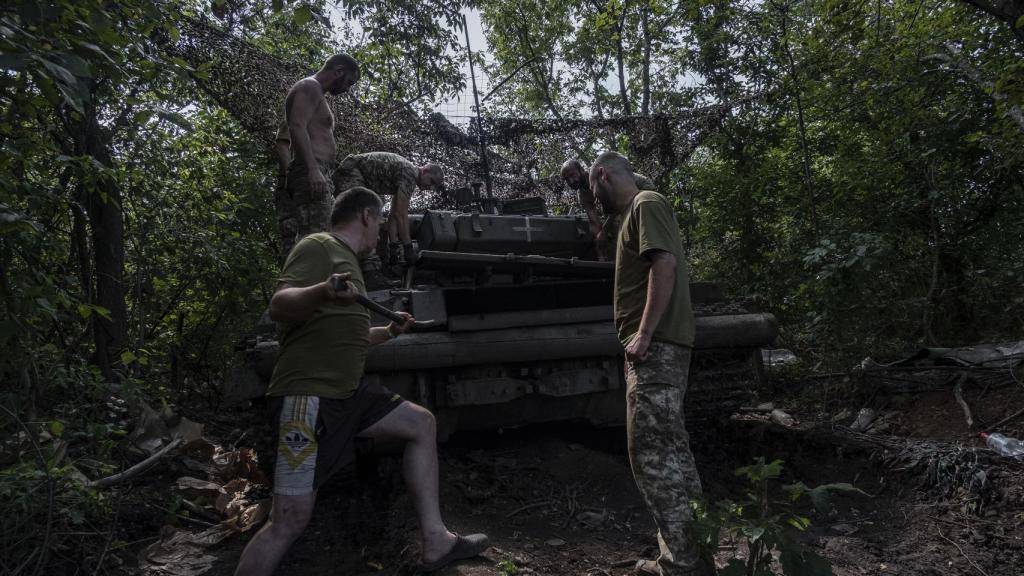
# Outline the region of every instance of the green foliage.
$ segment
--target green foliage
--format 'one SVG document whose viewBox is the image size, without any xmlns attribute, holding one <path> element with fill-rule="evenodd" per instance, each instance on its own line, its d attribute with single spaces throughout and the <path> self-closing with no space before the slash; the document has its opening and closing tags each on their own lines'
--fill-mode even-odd
<svg viewBox="0 0 1024 576">
<path fill-rule="evenodd" d="M 862 491 L 846 483 L 825 484 L 812 488 L 798 482 L 780 487 L 787 497 L 783 502 L 772 498 L 773 484 L 782 477 L 783 463 L 780 459 L 768 462 L 759 457 L 753 464 L 737 469 L 734 474 L 745 479 L 748 487 L 744 499 L 737 502 L 726 500 L 717 502 L 712 506 L 696 502 L 692 503 L 695 520 L 695 535 L 703 555 L 709 557 L 716 552 L 722 532 L 747 543 L 748 556 L 746 561 L 734 558 L 720 574 L 728 576 L 768 576 L 773 574 L 773 551 L 777 551 L 783 574 L 787 576 L 822 576 L 833 574 L 828 560 L 800 544 L 793 534 L 806 531 L 811 524 L 810 519 L 797 512 L 793 506 L 805 497 L 810 500 L 818 511 L 827 512 L 830 507 L 829 495 L 837 492 L 867 495 Z"/>
<path fill-rule="evenodd" d="M 766 4 L 758 19 L 729 19 L 723 29 L 730 54 L 755 49 L 755 56 L 742 65 L 745 84 L 778 87 L 774 97 L 736 111 L 689 167 L 684 187 L 694 191 L 695 226 L 692 247 L 698 275 L 724 280 L 735 292 L 756 294 L 787 323 L 788 344 L 841 362 L 868 355 L 884 356 L 920 342 L 968 343 L 1019 332 L 1020 322 L 1004 314 L 1021 306 L 1011 287 L 1021 280 L 1018 253 L 1024 134 L 978 84 L 954 67 L 936 69 L 929 55 L 945 52 L 947 43 L 960 37 L 983 81 L 1004 78 L 1022 51 L 1006 30 L 983 25 L 961 6 L 947 5 L 929 9 L 905 2 L 839 11 L 821 18 L 829 4 Z M 729 60 L 714 58 L 705 66 L 709 78 L 717 68 L 728 69 Z M 757 34 L 763 42 L 747 42 Z"/>
<path fill-rule="evenodd" d="M 253 140 L 199 94 L 190 76 L 205 72 L 159 52 L 153 38 L 178 36 L 176 17 L 190 14 L 187 4 L 140 1 L 113 2 L 8 2 L 0 11 L 0 282 L 0 405 L 19 419 L 0 413 L 0 505 L 4 509 L 1 545 L 4 566 L 39 566 L 39 573 L 102 572 L 100 553 L 118 528 L 109 495 L 84 487 L 84 481 L 113 473 L 139 458 L 124 451 L 128 420 L 124 400 L 180 397 L 199 393 L 212 399 L 238 336 L 253 324 L 266 303 L 277 257 L 270 157 Z M 98 254 L 121 250 L 123 260 L 115 282 L 122 294 L 118 308 L 100 300 Z M 100 368 L 96 331 L 112 326 L 123 327 L 123 345 L 109 350 L 114 370 L 105 375 Z M 119 235 L 96 215 L 106 211 L 122 229 Z"/>
<path fill-rule="evenodd" d="M 481 15 L 494 61 L 486 70 L 492 79 L 509 76 L 510 80 L 494 97 L 490 109 L 513 116 L 526 112 L 553 117 L 610 116 L 631 113 L 667 112 L 690 99 L 682 68 L 684 50 L 681 41 L 685 36 L 679 12 L 682 8 L 657 0 L 638 2 L 612 0 L 605 2 L 579 3 L 559 1 L 550 2 L 518 2 L 486 1 L 480 3 Z M 653 66 L 659 72 L 650 74 Z"/>
<path fill-rule="evenodd" d="M 556 2 L 481 2 L 481 12 L 493 58 L 487 70 L 491 78 L 511 79 L 488 100 L 487 107 L 495 115 L 560 117 L 617 116 L 647 108 L 651 113 L 684 114 L 696 103 L 734 102 L 719 130 L 698 149 L 687 166 L 666 166 L 672 171 L 658 180 L 675 196 L 696 276 L 723 282 L 731 293 L 752 295 L 784 320 L 786 343 L 815 358 L 845 366 L 867 354 L 885 356 L 922 343 L 964 344 L 982 339 L 1012 338 L 1019 331 L 1023 300 L 1014 290 L 1024 278 L 1019 258 L 1024 190 L 1024 147 L 1022 60 L 1024 46 L 1008 27 L 963 2 L 928 6 L 902 1 L 851 7 L 826 1 L 752 4 L 730 0 L 678 4 L 614 1 L 579 4 Z M 598 141 L 582 141 L 575 153 L 589 155 L 608 148 L 628 151 L 636 135 L 619 133 Z M 562 159 L 540 158 L 540 167 L 556 169 Z M 737 104 L 735 100 L 751 94 L 762 96 Z"/>
<path fill-rule="evenodd" d="M 371 95 L 381 99 L 414 103 L 418 109 L 428 110 L 431 103 L 457 94 L 464 85 L 460 67 L 465 60 L 465 47 L 462 35 L 462 10 L 466 2 L 441 0 L 413 1 L 347 0 L 339 3 L 347 17 L 359 22 L 363 33 L 352 53 L 363 65 Z"/>
<path fill-rule="evenodd" d="M 22 549 L 56 550 L 96 572 L 85 550 L 99 543 L 58 539 L 41 547 L 49 503 L 43 481 L 59 490 L 54 527 L 108 526 L 111 506 L 104 496 L 82 489 L 78 473 L 95 478 L 122 467 L 126 416 L 116 398 L 175 401 L 185 395 L 213 400 L 236 339 L 253 324 L 272 293 L 277 244 L 272 159 L 264 148 L 194 85 L 193 78 L 209 79 L 210 64 L 192 65 L 160 51 L 161 42 L 182 40 L 181 17 L 208 19 L 283 60 L 313 67 L 342 48 L 364 63 L 363 101 L 398 100 L 424 110 L 462 88 L 462 9 L 480 8 L 490 57 L 475 56 L 493 81 L 511 77 L 485 104 L 493 114 L 562 118 L 687 112 L 696 105 L 731 102 L 731 109 L 686 165 L 669 163 L 660 178 L 679 213 L 695 276 L 720 281 L 730 293 L 752 295 L 783 320 L 786 345 L 846 368 L 850 359 L 889 354 L 920 342 L 952 344 L 1019 336 L 1024 315 L 1024 245 L 1024 130 L 1017 119 L 1024 102 L 1024 44 L 1011 25 L 962 2 L 928 5 L 900 0 L 854 6 L 831 1 L 755 3 L 725 0 L 673 3 L 660 0 L 423 2 L 368 0 L 245 0 L 15 1 L 0 7 L 0 349 L 0 402 L 27 423 L 44 459 L 12 419 L 3 420 L 0 485 L 5 507 L 20 490 L 31 491 L 4 519 L 4 537 L 30 525 Z M 787 533 L 806 529 L 808 521 L 787 506 L 805 497 L 818 507 L 850 485 L 785 486 L 790 504 L 767 501 L 782 464 L 761 462 L 742 470 L 753 488 L 744 502 L 697 511 L 709 547 L 723 529 L 746 538 L 761 552 L 777 547 L 786 573 L 824 573 L 822 559 L 789 544 Z M 648 135 L 621 132 L 579 141 L 578 155 L 644 146 Z M 564 157 L 538 158 L 538 170 L 556 170 Z M 768 569 L 763 554 L 743 571 Z M 106 330 L 118 336 L 101 350 Z"/>
<path fill-rule="evenodd" d="M 499 572 L 503 576 L 515 576 L 519 573 L 519 569 L 514 560 L 509 558 L 507 558 L 498 562 L 496 566 Z"/>
</svg>

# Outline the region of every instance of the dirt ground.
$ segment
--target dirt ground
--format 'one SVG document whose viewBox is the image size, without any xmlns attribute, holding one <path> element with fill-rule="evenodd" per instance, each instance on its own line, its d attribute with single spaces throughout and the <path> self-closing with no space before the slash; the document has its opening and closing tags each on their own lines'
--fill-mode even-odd
<svg viewBox="0 0 1024 576">
<path fill-rule="evenodd" d="M 775 378 L 773 392 L 760 392 L 760 398 L 788 411 L 799 423 L 783 427 L 756 410 L 689 425 L 692 444 L 707 494 L 711 500 L 741 498 L 744 485 L 733 472 L 760 456 L 785 461 L 784 483 L 799 480 L 810 486 L 831 482 L 851 482 L 870 496 L 840 496 L 829 514 L 807 511 L 813 525 L 800 540 L 830 560 L 837 576 L 870 574 L 917 575 L 975 574 L 981 576 L 1024 575 L 1024 465 L 987 453 L 967 423 L 945 374 L 927 374 L 913 382 L 881 379 L 850 382 L 840 378 L 793 381 Z M 444 515 L 451 528 L 464 533 L 487 531 L 494 545 L 484 556 L 440 571 L 441 576 L 511 574 L 614 576 L 633 573 L 635 560 L 656 555 L 655 529 L 633 482 L 626 453 L 625 430 L 563 423 L 487 433 L 457 434 L 441 447 L 441 492 Z M 412 506 L 400 479 L 400 459 L 388 455 L 363 457 L 357 469 L 347 471 L 322 490 L 311 525 L 287 555 L 277 574 L 411 574 L 418 554 Z M 967 382 L 963 392 L 977 422 L 989 423 L 1024 407 L 1024 386 L 991 379 Z M 250 411 L 210 414 L 209 434 L 255 439 L 264 430 Z M 215 559 L 207 575 L 229 576 L 252 531 L 226 539 L 206 551 Z M 848 427 L 862 408 L 875 409 L 879 433 L 853 434 Z M 743 543 L 723 541 L 716 559 L 720 566 L 746 553 Z M 155 531 L 165 518 L 139 508 L 135 524 Z M 1024 417 L 1001 428 L 1010 436 L 1024 437 Z M 127 548 L 122 556 L 129 571 L 139 550 Z"/>
</svg>

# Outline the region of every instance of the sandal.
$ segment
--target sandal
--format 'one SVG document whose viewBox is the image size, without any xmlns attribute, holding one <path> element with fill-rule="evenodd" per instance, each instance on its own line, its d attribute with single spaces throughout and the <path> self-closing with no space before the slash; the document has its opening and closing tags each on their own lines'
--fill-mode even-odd
<svg viewBox="0 0 1024 576">
<path fill-rule="evenodd" d="M 457 539 L 450 551 L 437 560 L 429 563 L 419 565 L 416 569 L 416 573 L 427 573 L 439 570 L 457 561 L 476 557 L 489 548 L 489 538 L 484 534 L 473 534 L 466 536 L 456 534 Z"/>
</svg>

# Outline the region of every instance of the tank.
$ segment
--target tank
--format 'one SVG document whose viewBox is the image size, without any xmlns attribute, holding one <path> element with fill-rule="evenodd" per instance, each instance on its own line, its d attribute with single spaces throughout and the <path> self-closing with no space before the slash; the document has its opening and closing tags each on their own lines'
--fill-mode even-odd
<svg viewBox="0 0 1024 576">
<path fill-rule="evenodd" d="M 548 215 L 541 198 L 479 203 L 473 212 L 434 210 L 410 216 L 411 232 L 420 252 L 416 266 L 405 271 L 401 288 L 370 292 L 368 298 L 392 309 L 408 311 L 419 320 L 433 320 L 433 325 L 370 349 L 364 376 L 435 412 L 440 439 L 454 432 L 502 428 L 562 420 L 584 420 L 600 426 L 624 423 L 625 399 L 622 350 L 611 319 L 614 263 L 598 261 L 588 224 L 584 215 Z M 687 401 L 688 419 L 728 414 L 730 409 L 749 402 L 763 374 L 760 349 L 772 343 L 778 332 L 776 319 L 739 300 L 727 300 L 715 283 L 693 282 L 690 287 L 696 320 L 696 336 Z M 272 322 L 261 322 L 262 329 L 240 348 L 245 360 L 227 380 L 226 402 L 236 402 L 261 395 L 271 375 L 278 348 Z M 373 325 L 384 325 L 388 320 L 371 315 Z"/>
</svg>

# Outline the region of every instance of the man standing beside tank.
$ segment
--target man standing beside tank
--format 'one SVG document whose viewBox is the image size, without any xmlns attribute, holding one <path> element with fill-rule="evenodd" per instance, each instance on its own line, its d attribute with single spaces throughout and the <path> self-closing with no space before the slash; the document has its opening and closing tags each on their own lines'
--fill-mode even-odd
<svg viewBox="0 0 1024 576">
<path fill-rule="evenodd" d="M 401 336 L 413 321 L 407 313 L 405 324 L 371 328 L 368 311 L 354 302 L 354 293 L 366 294 L 358 261 L 377 246 L 382 206 L 379 196 L 366 188 L 356 187 L 339 194 L 333 205 L 329 230 L 303 237 L 287 257 L 270 304 L 270 318 L 283 324 L 279 355 L 267 394 L 277 433 L 271 518 L 245 547 L 236 570 L 236 576 L 271 575 L 287 550 L 310 521 L 319 487 L 355 458 L 355 437 L 404 440 L 403 475 L 418 515 L 422 538 L 421 571 L 434 571 L 454 561 L 479 555 L 489 544 L 485 534 L 460 536 L 448 530 L 442 519 L 438 494 L 439 485 L 435 419 L 428 410 L 405 400 L 378 383 L 361 379 L 369 347 Z"/>
<path fill-rule="evenodd" d="M 345 93 L 360 77 L 359 65 L 350 55 L 342 53 L 330 57 L 314 75 L 301 79 L 290 88 L 285 101 L 285 113 L 291 148 L 291 156 L 286 179 L 286 192 L 290 197 L 290 204 L 295 212 L 295 239 L 328 229 L 333 193 L 332 178 L 337 151 L 334 136 L 334 116 L 326 100 L 326 94 L 337 95 Z M 295 240 L 286 240 L 285 253 L 289 251 Z"/>
<path fill-rule="evenodd" d="M 607 214 L 622 214 L 616 245 L 614 292 L 614 322 L 625 351 L 627 410 L 626 419 L 630 462 L 639 491 L 655 519 L 661 556 L 655 561 L 641 560 L 636 567 L 643 572 L 665 576 L 691 576 L 713 574 L 712 568 L 701 557 L 691 532 L 694 518 L 689 501 L 700 497 L 702 490 L 684 422 L 683 406 L 695 329 L 689 293 L 688 272 L 674 212 L 667 198 L 653 191 L 639 189 L 629 160 L 614 152 L 601 153 L 590 170 L 589 182 Z"/>
<path fill-rule="evenodd" d="M 355 186 L 363 186 L 383 196 L 387 195 L 393 197 L 388 221 L 389 251 L 388 256 L 391 263 L 403 262 L 408 265 L 414 264 L 416 257 L 412 243 L 408 219 L 410 200 L 416 188 L 439 191 L 443 190 L 443 172 L 440 166 L 433 164 L 416 165 L 400 155 L 388 152 L 371 152 L 347 156 L 340 164 L 334 176 L 334 189 L 339 192 Z M 384 288 L 380 259 L 371 253 L 363 266 L 368 275 L 367 282 L 372 289 Z"/>
<path fill-rule="evenodd" d="M 578 202 L 586 214 L 592 235 L 595 239 L 595 245 L 600 260 L 607 260 L 614 256 L 614 248 L 615 238 L 618 228 L 618 223 L 616 215 L 609 215 L 603 223 L 600 218 L 590 184 L 588 172 L 581 159 L 573 159 L 565 161 L 561 168 L 560 175 L 569 187 L 577 192 Z M 641 190 L 655 190 L 656 186 L 650 179 L 640 174 L 634 174 L 636 185 Z"/>
</svg>

